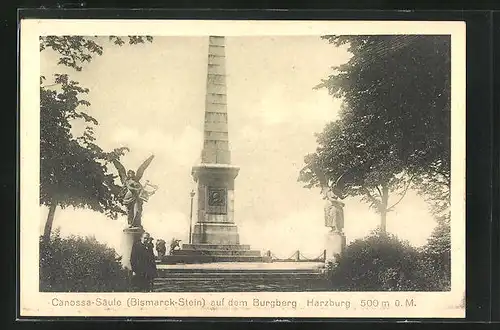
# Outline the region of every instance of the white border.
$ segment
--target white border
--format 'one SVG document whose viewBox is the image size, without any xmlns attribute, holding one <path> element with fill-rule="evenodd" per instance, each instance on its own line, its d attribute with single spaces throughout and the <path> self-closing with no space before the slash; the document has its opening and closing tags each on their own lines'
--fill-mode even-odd
<svg viewBox="0 0 500 330">
<path fill-rule="evenodd" d="M 20 62 L 21 90 L 20 126 L 21 130 L 20 225 L 20 316 L 110 316 L 215 317 L 377 317 L 421 318 L 438 317 L 465 318 L 465 307 L 461 306 L 465 291 L 465 110 L 466 99 L 465 22 L 345 21 L 256 21 L 130 20 L 47 20 L 25 19 L 20 22 L 20 41 L 21 45 Z M 440 34 L 451 35 L 452 41 L 452 123 L 451 128 L 452 150 L 451 158 L 452 170 L 451 200 L 452 210 L 452 291 L 443 293 L 417 293 L 394 292 L 373 293 L 363 292 L 339 293 L 217 293 L 89 294 L 62 294 L 40 293 L 38 289 L 39 149 L 39 35 L 112 35 L 193 36 L 216 35 L 234 36 L 267 35 L 279 36 L 286 35 L 361 34 Z M 296 300 L 299 304 L 298 309 L 266 308 L 150 308 L 126 307 L 127 300 L 132 297 L 163 299 L 192 298 L 210 300 L 235 298 L 251 302 L 253 298 L 265 299 Z M 54 297 L 65 299 L 93 299 L 98 298 L 117 299 L 122 302 L 122 307 L 54 307 L 50 303 Z M 322 299 L 350 300 L 351 309 L 307 308 L 305 301 L 312 299 Z M 361 300 L 387 300 L 394 304 L 397 299 L 404 306 L 385 309 L 361 308 Z M 405 308 L 406 299 L 412 300 L 416 306 Z"/>
</svg>

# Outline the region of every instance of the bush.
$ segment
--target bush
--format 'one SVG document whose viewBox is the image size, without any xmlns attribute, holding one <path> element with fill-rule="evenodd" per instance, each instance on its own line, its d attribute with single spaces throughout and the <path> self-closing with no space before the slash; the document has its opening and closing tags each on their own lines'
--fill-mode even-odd
<svg viewBox="0 0 500 330">
<path fill-rule="evenodd" d="M 62 239 L 57 231 L 49 240 L 40 237 L 40 292 L 120 292 L 129 291 L 129 272 L 121 266 L 120 259 L 114 250 L 99 242 L 93 237 L 82 238 L 73 236 Z"/>
<path fill-rule="evenodd" d="M 351 243 L 337 262 L 329 271 L 329 275 L 332 287 L 336 291 L 423 291 L 446 290 L 445 284 L 446 280 L 441 273 L 442 269 L 432 268 L 436 263 L 429 254 L 416 248 L 392 235 L 375 232 L 363 239 L 359 239 Z"/>
<path fill-rule="evenodd" d="M 422 269 L 423 275 L 427 280 L 429 290 L 438 291 L 451 291 L 451 237 L 449 222 L 438 222 L 438 226 L 435 228 L 422 252 L 422 261 L 423 265 Z"/>
</svg>

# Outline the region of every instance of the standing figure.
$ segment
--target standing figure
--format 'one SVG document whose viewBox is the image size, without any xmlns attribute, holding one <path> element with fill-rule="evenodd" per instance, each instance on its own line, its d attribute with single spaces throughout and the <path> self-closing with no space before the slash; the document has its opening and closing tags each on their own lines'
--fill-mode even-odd
<svg viewBox="0 0 500 330">
<path fill-rule="evenodd" d="M 156 248 L 158 259 L 160 259 L 160 260 L 165 256 L 166 252 L 166 242 L 162 239 L 158 239 L 156 243 Z"/>
<path fill-rule="evenodd" d="M 138 169 L 137 172 L 130 170 L 126 171 L 124 167 L 117 159 L 113 159 L 112 162 L 118 171 L 123 187 L 122 192 L 120 195 L 123 203 L 127 209 L 128 224 L 130 228 L 135 227 L 142 227 L 141 219 L 142 220 L 143 203 L 148 201 L 149 196 L 155 193 L 158 187 L 151 185 L 148 180 L 145 186 L 143 187 L 140 181 L 146 169 L 150 164 L 155 156 L 151 155 Z M 154 189 L 149 191 L 144 188 L 152 187 Z"/>
<path fill-rule="evenodd" d="M 337 196 L 333 194 L 330 190 L 324 188 L 322 192 L 323 194 L 323 198 L 327 201 L 324 209 L 325 215 L 325 226 L 332 228 L 332 231 L 339 233 L 343 232 L 344 224 L 344 212 L 343 208 L 345 204 L 338 200 Z"/>
<path fill-rule="evenodd" d="M 151 292 L 153 289 L 153 281 L 157 274 L 156 264 L 153 251 L 149 246 L 150 235 L 146 232 L 142 234 L 140 239 L 135 242 L 132 248 L 131 259 L 131 266 L 133 274 L 133 284 L 136 291 L 145 292 Z"/>
<path fill-rule="evenodd" d="M 325 215 L 325 226 L 332 228 L 332 231 L 340 233 L 343 231 L 344 225 L 344 212 L 343 208 L 345 204 L 337 199 L 337 198 L 333 193 L 328 190 L 324 190 L 323 194 L 323 198 L 327 201 L 324 209 Z"/>
<path fill-rule="evenodd" d="M 154 238 L 150 236 L 148 238 L 146 247 L 150 250 L 153 254 L 154 256 L 154 244 L 153 242 Z"/>
</svg>

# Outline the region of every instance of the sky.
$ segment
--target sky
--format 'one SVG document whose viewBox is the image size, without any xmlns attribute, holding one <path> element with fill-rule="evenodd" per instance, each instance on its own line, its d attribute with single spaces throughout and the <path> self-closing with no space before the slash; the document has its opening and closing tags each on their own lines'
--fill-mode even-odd
<svg viewBox="0 0 500 330">
<path fill-rule="evenodd" d="M 305 256 L 316 257 L 323 252 L 327 230 L 324 226 L 323 211 L 324 203 L 318 189 L 306 189 L 297 179 L 305 155 L 316 150 L 315 133 L 319 133 L 327 123 L 338 118 L 341 101 L 331 97 L 326 90 L 314 90 L 313 87 L 332 72 L 332 67 L 346 62 L 350 57 L 345 48 L 338 48 L 315 36 L 244 37 L 226 37 L 226 59 L 230 148 L 232 152 L 232 164 L 241 167 L 235 182 L 235 219 L 240 235 L 240 242 L 262 251 L 271 250 L 276 256 L 287 257 L 299 249 Z M 47 76 L 68 71 L 73 79 L 90 89 L 87 99 L 92 105 L 86 110 L 99 121 L 96 131 L 97 143 L 104 149 L 110 150 L 123 145 L 132 150 L 121 159 L 127 169 L 136 169 L 151 153 L 156 156 L 142 178 L 161 187 L 144 207 L 143 226 L 155 238 L 188 240 L 190 204 L 189 193 L 195 186 L 191 176 L 191 168 L 199 163 L 202 148 L 208 43 L 208 37 L 156 37 L 151 44 L 118 47 L 101 38 L 104 54 L 96 58 L 79 72 L 57 65 L 57 56 L 49 50 L 41 52 L 41 74 Z M 119 247 L 126 222 L 125 216 L 115 220 L 89 210 L 68 208 L 56 211 L 54 229 L 59 228 L 62 235 L 90 235 L 115 248 Z M 388 218 L 387 230 L 416 246 L 423 245 L 436 224 L 424 202 L 413 190 L 409 192 Z M 379 225 L 379 216 L 358 198 L 346 198 L 345 203 L 345 233 L 348 242 L 364 237 Z M 40 207 L 40 230 L 42 234 L 48 210 Z"/>
</svg>

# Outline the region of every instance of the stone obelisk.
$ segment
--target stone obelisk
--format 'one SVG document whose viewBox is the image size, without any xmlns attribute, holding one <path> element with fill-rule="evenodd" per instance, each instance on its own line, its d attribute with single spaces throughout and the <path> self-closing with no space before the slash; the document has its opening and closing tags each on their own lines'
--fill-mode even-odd
<svg viewBox="0 0 500 330">
<path fill-rule="evenodd" d="M 192 168 L 192 175 L 197 185 L 197 196 L 196 221 L 191 235 L 192 243 L 188 244 L 183 244 L 181 249 L 175 250 L 168 256 L 162 259 L 166 264 L 180 263 L 241 262 L 262 262 L 263 258 L 259 250 L 251 250 L 249 245 L 240 244 L 238 229 L 234 219 L 234 197 L 235 179 L 239 172 L 239 168 L 231 164 L 231 154 L 229 144 L 228 115 L 227 102 L 225 56 L 225 37 L 209 36 L 208 62 L 204 126 L 204 142 L 201 154 L 201 163 Z"/>
<path fill-rule="evenodd" d="M 204 128 L 204 142 L 201 157 L 201 164 L 192 168 L 192 176 L 197 183 L 197 222 L 194 227 L 192 237 L 193 244 L 239 245 L 239 237 L 237 227 L 234 222 L 234 183 L 239 171 L 238 167 L 231 165 L 231 154 L 229 144 L 225 57 L 225 38 L 217 36 L 209 36 L 208 60 Z"/>
</svg>

